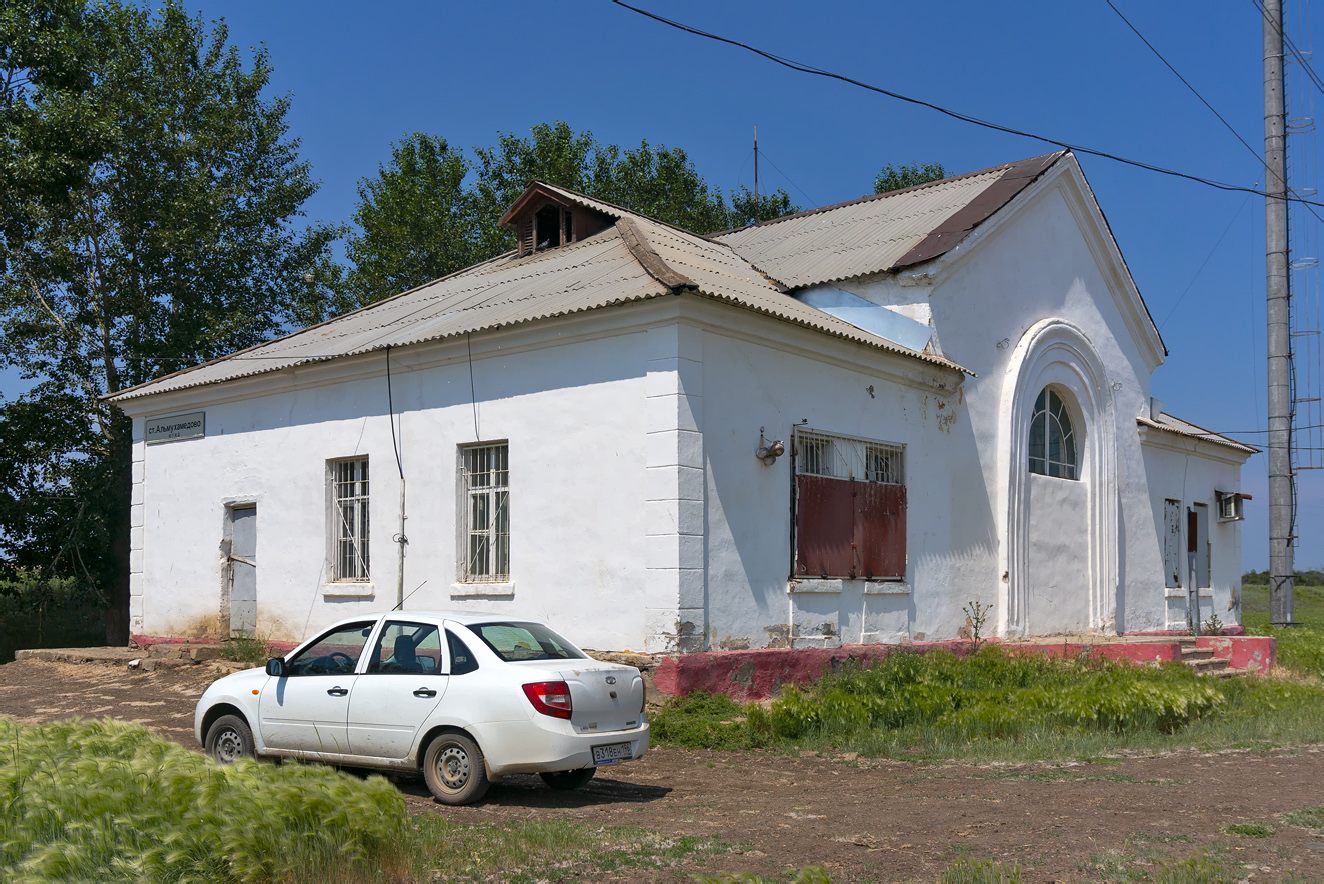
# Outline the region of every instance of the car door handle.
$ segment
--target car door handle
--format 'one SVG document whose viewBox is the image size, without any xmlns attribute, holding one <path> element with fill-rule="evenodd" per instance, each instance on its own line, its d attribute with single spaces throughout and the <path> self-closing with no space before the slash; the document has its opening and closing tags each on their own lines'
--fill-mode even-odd
<svg viewBox="0 0 1324 884">
<path fill-rule="evenodd" d="M 423 687 L 422 687 L 412 692 L 414 696 L 422 698 L 431 698 L 437 696 L 437 690 Z"/>
<path fill-rule="evenodd" d="M 342 697 L 349 693 L 348 689 L 338 686 L 336 686 L 327 690 L 327 694 L 331 696 Z"/>
</svg>

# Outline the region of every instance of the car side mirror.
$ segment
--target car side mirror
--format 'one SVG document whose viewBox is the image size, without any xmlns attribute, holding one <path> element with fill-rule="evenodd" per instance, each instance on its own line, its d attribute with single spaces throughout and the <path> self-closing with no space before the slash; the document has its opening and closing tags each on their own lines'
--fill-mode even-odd
<svg viewBox="0 0 1324 884">
<path fill-rule="evenodd" d="M 286 676 L 286 667 L 284 658 L 279 657 L 268 659 L 265 668 L 267 675 L 279 678 Z"/>
</svg>

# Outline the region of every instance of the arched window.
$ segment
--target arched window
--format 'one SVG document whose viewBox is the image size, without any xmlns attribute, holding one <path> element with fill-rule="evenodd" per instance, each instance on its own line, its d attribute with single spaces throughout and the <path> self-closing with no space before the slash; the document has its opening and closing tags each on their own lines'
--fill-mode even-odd
<svg viewBox="0 0 1324 884">
<path fill-rule="evenodd" d="M 1046 386 L 1038 396 L 1030 426 L 1029 449 L 1029 468 L 1032 473 L 1075 480 L 1078 476 L 1077 446 L 1069 414 L 1061 395 Z"/>
</svg>

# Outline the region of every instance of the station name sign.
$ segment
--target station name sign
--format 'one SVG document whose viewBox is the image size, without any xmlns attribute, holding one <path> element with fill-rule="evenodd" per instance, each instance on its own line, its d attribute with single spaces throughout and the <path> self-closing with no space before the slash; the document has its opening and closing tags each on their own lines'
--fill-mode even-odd
<svg viewBox="0 0 1324 884">
<path fill-rule="evenodd" d="M 148 444 L 200 437 L 205 436 L 205 411 L 146 419 L 145 425 L 145 439 Z"/>
</svg>

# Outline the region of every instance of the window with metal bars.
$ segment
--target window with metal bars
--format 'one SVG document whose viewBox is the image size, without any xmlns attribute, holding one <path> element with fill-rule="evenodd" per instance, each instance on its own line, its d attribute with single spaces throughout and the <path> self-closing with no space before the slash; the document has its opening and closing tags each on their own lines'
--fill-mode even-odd
<svg viewBox="0 0 1324 884">
<path fill-rule="evenodd" d="M 464 522 L 462 559 L 464 563 L 462 578 L 465 583 L 508 582 L 510 575 L 510 520 L 509 455 L 507 442 L 461 448 L 462 501 Z"/>
<path fill-rule="evenodd" d="M 333 504 L 332 520 L 333 524 L 332 577 L 333 581 L 364 582 L 370 580 L 369 563 L 369 462 L 366 458 L 330 462 Z"/>
<path fill-rule="evenodd" d="M 906 488 L 904 482 L 904 446 L 799 428 L 795 437 L 795 523 L 796 577 L 811 578 L 904 579 L 906 564 Z"/>
</svg>

